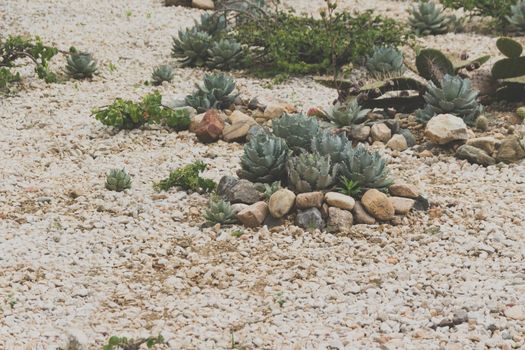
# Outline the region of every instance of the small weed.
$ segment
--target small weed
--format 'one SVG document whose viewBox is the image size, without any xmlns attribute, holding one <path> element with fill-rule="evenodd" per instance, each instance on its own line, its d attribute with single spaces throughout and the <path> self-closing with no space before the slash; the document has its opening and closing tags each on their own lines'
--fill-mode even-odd
<svg viewBox="0 0 525 350">
<path fill-rule="evenodd" d="M 114 72 L 117 71 L 117 67 L 114 63 L 110 62 L 108 64 L 108 68 L 111 74 L 112 73 Z"/>
<path fill-rule="evenodd" d="M 139 350 L 144 343 L 148 349 L 150 349 L 157 345 L 165 344 L 164 339 L 160 334 L 156 337 L 152 337 L 136 339 L 129 339 L 125 337 L 112 336 L 108 341 L 108 344 L 103 347 L 103 350 L 118 350 L 116 349 L 125 350 Z"/>
<path fill-rule="evenodd" d="M 231 231 L 231 236 L 238 238 L 245 234 L 245 231 L 243 230 L 236 230 L 232 232 Z"/>
</svg>

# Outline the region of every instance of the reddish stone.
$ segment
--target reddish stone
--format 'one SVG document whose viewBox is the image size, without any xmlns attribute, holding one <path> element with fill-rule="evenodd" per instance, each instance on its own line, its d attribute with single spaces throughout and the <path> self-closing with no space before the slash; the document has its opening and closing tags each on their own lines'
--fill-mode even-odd
<svg viewBox="0 0 525 350">
<path fill-rule="evenodd" d="M 221 136 L 225 125 L 223 121 L 216 110 L 208 110 L 205 114 L 202 120 L 199 124 L 195 132 L 198 140 L 204 143 L 209 143 L 217 141 Z"/>
</svg>

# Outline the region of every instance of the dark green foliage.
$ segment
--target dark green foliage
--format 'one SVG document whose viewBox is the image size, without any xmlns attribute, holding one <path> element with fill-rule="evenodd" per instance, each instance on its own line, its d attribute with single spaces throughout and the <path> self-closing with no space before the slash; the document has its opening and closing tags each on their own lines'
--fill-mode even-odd
<svg viewBox="0 0 525 350">
<path fill-rule="evenodd" d="M 171 82 L 174 76 L 173 71 L 171 67 L 167 65 L 163 65 L 156 67 L 153 71 L 151 79 L 152 79 L 152 83 L 157 86 L 162 84 L 164 82 Z"/>
<path fill-rule="evenodd" d="M 318 118 L 306 116 L 303 114 L 297 114 L 289 115 L 287 114 L 279 118 L 272 120 L 272 128 L 275 135 L 285 140 L 289 148 L 296 152 L 300 152 L 304 150 L 310 151 L 312 139 L 317 135 L 319 128 Z"/>
<path fill-rule="evenodd" d="M 186 104 L 196 109 L 200 114 L 210 109 L 224 109 L 230 106 L 237 97 L 237 94 L 233 94 L 236 84 L 234 80 L 226 75 L 222 74 L 214 74 L 212 75 L 206 74 L 202 85 L 196 85 L 197 89 L 192 95 L 188 95 L 185 100 Z"/>
<path fill-rule="evenodd" d="M 145 95 L 139 103 L 118 98 L 111 105 L 92 110 L 96 119 L 100 121 L 105 125 L 112 126 L 118 129 L 133 129 L 149 123 L 158 123 L 165 121 L 169 126 L 178 130 L 184 130 L 189 126 L 190 122 L 189 112 L 182 110 L 173 110 L 162 105 L 161 101 L 162 97 L 158 91 Z"/>
<path fill-rule="evenodd" d="M 455 75 L 454 67 L 452 63 L 449 58 L 444 55 L 441 51 L 433 49 L 423 49 L 416 57 L 416 66 L 419 73 L 425 79 L 433 81 L 435 84 L 439 84 L 439 82 L 446 74 L 451 75 Z"/>
<path fill-rule="evenodd" d="M 188 66 L 195 67 L 193 66 L 201 67 L 205 65 L 208 59 L 208 50 L 210 49 L 213 39 L 208 33 L 199 31 L 193 28 L 178 32 L 178 38 L 173 37 L 172 56 L 180 61 L 183 66 Z"/>
<path fill-rule="evenodd" d="M 284 139 L 265 133 L 261 132 L 252 137 L 249 142 L 244 145 L 244 153 L 241 159 L 241 168 L 238 172 L 238 176 L 253 182 L 271 183 L 277 180 L 281 180 L 285 178 L 286 171 L 285 170 L 286 162 L 289 151 L 288 147 Z"/>
<path fill-rule="evenodd" d="M 523 48 L 521 44 L 514 40 L 510 38 L 504 37 L 502 37 L 497 39 L 496 45 L 500 52 L 509 58 L 516 58 L 520 57 L 523 51 Z"/>
<path fill-rule="evenodd" d="M 492 69 L 492 74 L 494 78 L 499 79 L 516 78 L 525 75 L 525 56 L 520 56 L 523 50 L 522 45 L 513 39 L 503 37 L 498 39 L 497 44 L 498 50 L 508 57 L 496 62 Z"/>
<path fill-rule="evenodd" d="M 0 91 L 7 90 L 10 84 L 15 82 L 19 82 L 21 79 L 20 73 L 18 72 L 14 73 L 14 74 L 7 68 L 0 68 Z"/>
<path fill-rule="evenodd" d="M 106 181 L 105 186 L 108 190 L 120 192 L 126 189 L 131 188 L 131 178 L 124 169 L 113 169 L 106 175 Z"/>
<path fill-rule="evenodd" d="M 125 337 L 121 337 L 115 336 L 110 337 L 108 344 L 103 347 L 103 350 L 139 350 L 142 345 L 146 345 L 147 349 L 151 349 L 156 345 L 164 344 L 164 339 L 160 334 L 156 337 L 152 337 L 136 339 L 129 339 Z"/>
<path fill-rule="evenodd" d="M 346 186 L 348 181 L 352 181 L 352 187 L 361 189 L 362 190 L 374 188 L 383 190 L 390 186 L 393 182 L 389 177 L 389 173 L 384 160 L 379 153 L 368 149 L 361 144 L 354 147 L 348 146 L 343 155 L 343 159 L 340 165 L 340 185 Z"/>
<path fill-rule="evenodd" d="M 501 26 L 505 25 L 507 22 L 506 16 L 510 15 L 511 7 L 514 4 L 516 0 L 441 0 L 440 2 L 446 7 L 454 9 L 464 8 L 466 10 L 470 12 L 474 15 L 493 17 L 497 24 Z"/>
<path fill-rule="evenodd" d="M 340 187 L 337 188 L 337 191 L 344 194 L 355 198 L 359 197 L 362 192 L 362 187 L 361 189 L 360 184 L 343 176 L 341 176 L 339 180 Z"/>
<path fill-rule="evenodd" d="M 175 186 L 179 186 L 183 189 L 201 192 L 212 192 L 216 187 L 216 183 L 212 180 L 203 178 L 199 175 L 207 168 L 206 164 L 201 161 L 197 161 L 170 172 L 169 177 L 154 184 L 154 188 L 159 191 L 163 190 L 166 191 Z"/>
<path fill-rule="evenodd" d="M 97 64 L 90 53 L 84 52 L 79 52 L 74 48 L 70 48 L 70 54 L 67 58 L 66 71 L 72 78 L 79 79 L 92 78 L 97 71 Z"/>
<path fill-rule="evenodd" d="M 344 12 L 339 13 L 331 18 L 316 19 L 311 17 L 300 17 L 288 12 L 278 12 L 270 16 L 263 16 L 258 20 L 247 21 L 237 26 L 233 34 L 237 41 L 253 49 L 250 56 L 252 69 L 261 71 L 268 75 L 276 75 L 281 73 L 296 74 L 323 73 L 332 70 L 335 56 L 336 66 L 340 67 L 350 62 L 360 62 L 364 56 L 371 53 L 373 45 L 398 46 L 405 41 L 407 32 L 402 25 L 392 20 L 376 16 L 371 11 L 354 15 Z"/>
<path fill-rule="evenodd" d="M 212 196 L 210 199 L 208 209 L 205 211 L 204 216 L 208 224 L 212 225 L 219 224 L 232 224 L 237 221 L 230 202 L 224 200 L 219 197 Z"/>
</svg>

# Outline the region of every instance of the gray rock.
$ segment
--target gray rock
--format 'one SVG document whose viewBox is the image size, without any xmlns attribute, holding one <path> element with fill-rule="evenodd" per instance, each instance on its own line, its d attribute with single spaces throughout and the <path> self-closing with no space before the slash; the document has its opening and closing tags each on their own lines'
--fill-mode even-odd
<svg viewBox="0 0 525 350">
<path fill-rule="evenodd" d="M 389 198 L 392 203 L 394 207 L 395 213 L 401 215 L 406 215 L 413 207 L 415 203 L 415 200 L 413 199 L 401 197 L 389 197 Z"/>
<path fill-rule="evenodd" d="M 353 224 L 353 216 L 351 212 L 347 210 L 342 209 L 335 207 L 330 207 L 328 210 L 328 217 L 327 230 L 330 232 L 349 233 Z"/>
<path fill-rule="evenodd" d="M 325 227 L 325 222 L 322 217 L 320 210 L 316 208 L 311 208 L 303 211 L 299 211 L 296 217 L 296 225 L 304 229 L 309 230 L 321 229 Z"/>
<path fill-rule="evenodd" d="M 422 211 L 428 211 L 430 207 L 430 204 L 428 200 L 424 197 L 420 195 L 420 196 L 417 197 L 413 207 L 415 209 L 413 210 Z"/>
<path fill-rule="evenodd" d="M 408 184 L 402 183 L 393 183 L 389 188 L 389 193 L 394 196 L 410 198 L 417 198 L 419 195 L 419 190 L 416 186 Z"/>
<path fill-rule="evenodd" d="M 415 144 L 416 146 L 416 139 L 412 133 L 409 129 L 400 129 L 399 132 L 400 135 L 403 135 L 407 143 L 407 145 L 409 148 L 414 146 Z"/>
<path fill-rule="evenodd" d="M 252 204 L 258 202 L 261 198 L 261 193 L 257 190 L 256 185 L 247 180 L 241 179 L 232 187 L 228 190 L 225 194 L 226 199 L 233 203 L 239 203 Z"/>
<path fill-rule="evenodd" d="M 483 150 L 479 148 L 472 146 L 466 144 L 459 147 L 456 152 L 456 157 L 459 159 L 463 159 L 467 160 L 471 163 L 479 164 L 485 166 L 494 165 L 496 162 L 494 158 L 490 156 Z"/>
<path fill-rule="evenodd" d="M 384 121 L 384 124 L 388 126 L 390 128 L 392 135 L 396 134 L 399 132 L 400 128 L 399 121 L 395 119 L 388 119 Z"/>
<path fill-rule="evenodd" d="M 366 224 L 370 225 L 376 223 L 376 219 L 372 216 L 368 214 L 362 205 L 361 202 L 357 201 L 354 207 L 352 212 L 353 214 L 354 223 L 357 224 Z"/>
<path fill-rule="evenodd" d="M 487 153 L 487 155 L 491 156 L 493 155 L 497 145 L 499 144 L 499 141 L 493 137 L 489 136 L 485 136 L 487 137 L 481 137 L 477 138 L 469 139 L 466 144 L 470 146 L 472 146 L 481 149 Z"/>
<path fill-rule="evenodd" d="M 350 131 L 350 139 L 363 142 L 365 141 L 369 138 L 371 129 L 369 126 L 363 125 L 356 125 L 355 127 L 354 125 Z"/>
<path fill-rule="evenodd" d="M 240 203 L 236 203 L 231 205 L 234 215 L 236 215 L 240 212 L 245 209 L 249 206 L 248 204 Z"/>
<path fill-rule="evenodd" d="M 191 0 L 164 0 L 165 6 L 191 6 Z"/>
<path fill-rule="evenodd" d="M 432 142 L 441 145 L 456 141 L 465 141 L 469 138 L 467 125 L 465 123 L 462 119 L 451 114 L 442 114 L 435 116 L 428 121 L 425 131 L 425 136 Z"/>
<path fill-rule="evenodd" d="M 221 178 L 217 187 L 217 192 L 220 196 L 228 198 L 228 193 L 230 193 L 231 188 L 233 188 L 239 181 L 240 180 L 235 177 L 226 175 Z"/>
<path fill-rule="evenodd" d="M 515 162 L 524 158 L 525 158 L 525 150 L 521 144 L 519 139 L 515 136 L 511 136 L 503 140 L 499 148 L 496 156 L 496 160 L 499 161 L 509 163 Z"/>
<path fill-rule="evenodd" d="M 268 215 L 265 220 L 264 219 L 263 225 L 269 227 L 267 228 L 271 228 L 281 226 L 283 225 L 285 221 L 284 218 L 274 218 L 272 215 Z"/>
<path fill-rule="evenodd" d="M 386 124 L 382 123 L 376 123 L 378 124 L 374 124 L 371 128 L 370 135 L 371 136 L 373 141 L 379 141 L 384 143 L 388 142 L 392 135 L 392 133 L 390 129 Z"/>
</svg>

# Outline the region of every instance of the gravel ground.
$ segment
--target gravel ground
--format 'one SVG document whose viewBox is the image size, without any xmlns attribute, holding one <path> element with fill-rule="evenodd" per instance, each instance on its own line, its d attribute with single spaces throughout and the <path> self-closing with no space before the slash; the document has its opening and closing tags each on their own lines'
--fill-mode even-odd
<svg viewBox="0 0 525 350">
<path fill-rule="evenodd" d="M 292 226 L 271 230 L 246 231 L 241 238 L 232 237 L 230 230 L 201 229 L 200 213 L 207 199 L 199 195 L 173 191 L 161 195 L 153 191 L 151 183 L 167 175 L 169 170 L 201 158 L 211 165 L 206 175 L 216 180 L 235 171 L 242 146 L 220 142 L 209 147 L 195 142 L 194 135 L 153 128 L 115 134 L 89 116 L 91 108 L 109 103 L 116 97 L 138 98 L 152 89 L 143 85 L 155 65 L 170 62 L 171 35 L 200 15 L 198 10 L 162 7 L 160 1 L 145 0 L 85 1 L 59 0 L 3 0 L 0 4 L 0 32 L 35 34 L 63 49 L 75 46 L 95 53 L 102 73 L 92 81 L 47 85 L 33 78 L 26 78 L 27 89 L 0 102 L 0 349 L 56 349 L 64 343 L 68 332 L 85 336 L 89 349 L 99 348 L 111 335 L 146 336 L 162 333 L 172 349 L 231 349 L 231 339 L 248 348 L 275 349 L 525 349 L 525 210 L 525 164 L 484 168 L 444 156 L 422 159 L 409 150 L 391 159 L 395 177 L 417 184 L 433 204 L 430 213 L 412 214 L 395 225 L 356 227 L 352 236 L 339 236 L 318 232 L 306 233 Z M 333 91 L 316 85 L 311 79 L 294 79 L 268 89 L 268 82 L 238 77 L 239 89 L 245 97 L 260 96 L 263 100 L 282 99 L 304 107 L 327 104 L 336 97 Z M 475 34 L 450 34 L 421 42 L 443 48 L 480 53 L 494 53 L 494 39 Z M 177 69 L 174 82 L 161 88 L 163 95 L 172 96 L 188 93 L 204 72 L 190 69 Z M 124 193 L 109 192 L 102 188 L 106 171 L 115 167 L 125 167 L 133 177 L 133 189 Z M 400 17 L 409 2 L 380 1 L 342 2 L 345 9 L 379 8 L 385 14 Z M 299 11 L 317 12 L 323 1 L 285 1 Z"/>
</svg>

